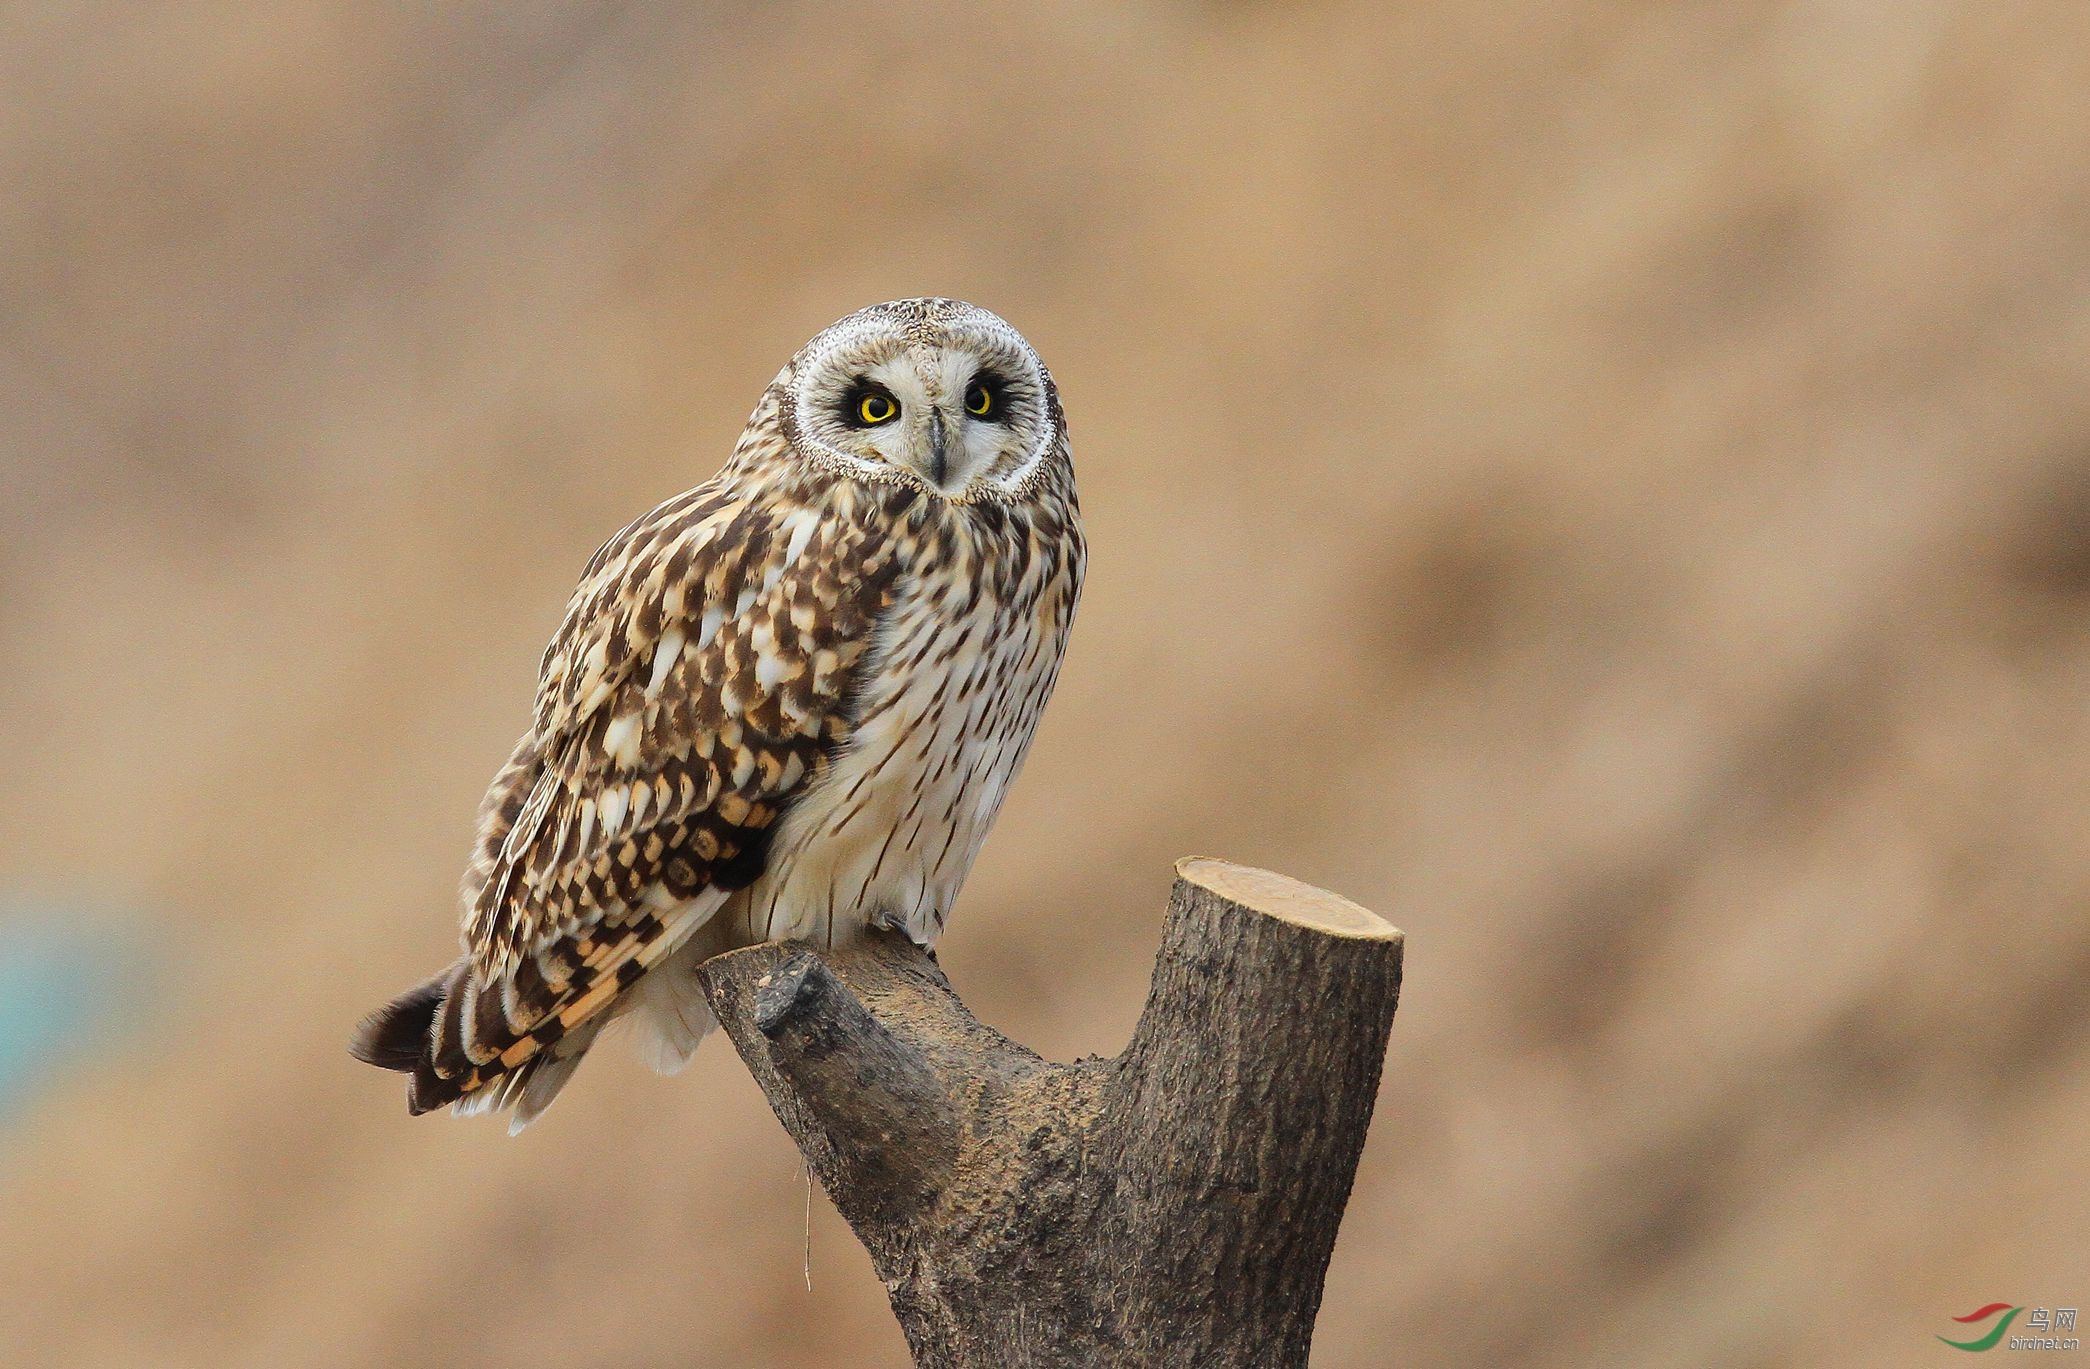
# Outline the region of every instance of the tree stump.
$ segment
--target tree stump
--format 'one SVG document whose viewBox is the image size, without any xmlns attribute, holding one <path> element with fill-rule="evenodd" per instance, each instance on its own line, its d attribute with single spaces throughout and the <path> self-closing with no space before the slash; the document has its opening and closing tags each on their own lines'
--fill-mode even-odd
<svg viewBox="0 0 2090 1369">
<path fill-rule="evenodd" d="M 700 972 L 711 1006 L 779 1118 L 871 1256 L 917 1364 L 931 1369 L 1047 1365 L 1303 1366 L 1328 1262 L 1370 1120 L 1401 979 L 1402 934 L 1357 904 L 1282 876 L 1212 859 L 1181 860 L 1148 998 L 1131 1043 L 1119 1057 L 1054 1065 L 976 1021 L 929 954 L 898 934 L 879 932 L 848 948 L 818 951 L 803 942 L 755 946 L 713 958 Z"/>
</svg>

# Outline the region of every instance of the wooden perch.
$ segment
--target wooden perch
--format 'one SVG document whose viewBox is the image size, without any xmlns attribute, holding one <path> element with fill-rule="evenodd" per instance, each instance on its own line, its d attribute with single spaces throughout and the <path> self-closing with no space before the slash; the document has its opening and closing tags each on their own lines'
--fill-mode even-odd
<svg viewBox="0 0 2090 1369">
<path fill-rule="evenodd" d="M 1303 1366 L 1328 1262 L 1371 1116 L 1401 977 L 1402 934 L 1339 896 L 1266 872 L 1199 857 L 1180 862 L 1150 992 L 1132 1041 L 1119 1057 L 1054 1065 L 975 1020 L 930 956 L 900 935 L 879 932 L 849 949 L 819 952 L 800 942 L 756 946 L 713 958 L 700 972 L 711 1006 L 782 1122 L 872 1257 L 918 1366 L 1100 1365 Z"/>
</svg>

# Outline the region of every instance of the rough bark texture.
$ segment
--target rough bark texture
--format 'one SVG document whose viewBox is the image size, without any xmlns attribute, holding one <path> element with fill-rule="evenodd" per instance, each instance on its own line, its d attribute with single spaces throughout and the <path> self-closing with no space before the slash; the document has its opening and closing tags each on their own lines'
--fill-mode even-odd
<svg viewBox="0 0 2090 1369">
<path fill-rule="evenodd" d="M 831 952 L 796 943 L 758 946 L 712 959 L 702 973 L 713 1009 L 785 1126 L 871 1255 L 919 1366 L 1116 1365 L 1272 1366 L 1304 1364 L 1330 1254 L 1371 1116 L 1401 976 L 1401 933 L 1347 900 L 1279 876 L 1210 859 L 1181 861 L 1149 996 L 1131 1044 L 1117 1059 L 1051 1064 L 972 1018 L 930 956 L 895 934 Z"/>
</svg>

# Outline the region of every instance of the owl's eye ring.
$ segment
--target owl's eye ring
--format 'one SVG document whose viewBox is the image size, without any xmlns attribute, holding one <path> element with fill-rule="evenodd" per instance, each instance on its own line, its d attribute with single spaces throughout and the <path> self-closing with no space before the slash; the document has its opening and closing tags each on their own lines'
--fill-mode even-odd
<svg viewBox="0 0 2090 1369">
<path fill-rule="evenodd" d="M 880 389 L 866 389 L 851 397 L 846 409 L 846 415 L 853 424 L 863 427 L 877 426 L 890 422 L 899 415 L 899 404 L 890 394 Z"/>
<path fill-rule="evenodd" d="M 977 378 L 967 388 L 964 397 L 964 405 L 968 413 L 980 418 L 988 418 L 994 416 L 1000 408 L 1000 399 L 996 387 L 987 379 Z"/>
</svg>

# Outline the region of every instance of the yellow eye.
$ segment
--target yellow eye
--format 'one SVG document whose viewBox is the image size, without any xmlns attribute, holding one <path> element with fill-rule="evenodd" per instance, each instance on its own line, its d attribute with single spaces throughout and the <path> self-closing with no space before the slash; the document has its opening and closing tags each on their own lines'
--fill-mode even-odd
<svg viewBox="0 0 2090 1369">
<path fill-rule="evenodd" d="M 857 403 L 857 416 L 865 425 L 878 425 L 889 421 L 897 415 L 898 407 L 891 397 L 877 393 L 870 393 L 863 396 Z"/>
<path fill-rule="evenodd" d="M 975 416 L 986 417 L 992 414 L 996 407 L 996 398 L 994 392 L 984 384 L 975 381 L 968 389 L 965 396 L 965 408 Z"/>
</svg>

